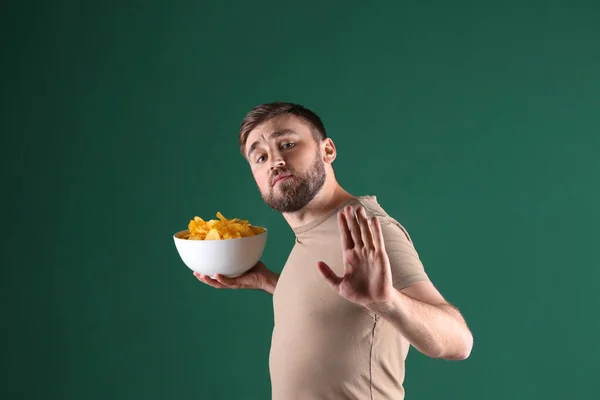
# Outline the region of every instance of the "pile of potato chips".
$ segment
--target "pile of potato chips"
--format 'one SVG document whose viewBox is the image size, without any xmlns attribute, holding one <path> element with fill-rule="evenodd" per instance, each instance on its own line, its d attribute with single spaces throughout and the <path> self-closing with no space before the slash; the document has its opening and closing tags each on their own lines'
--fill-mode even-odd
<svg viewBox="0 0 600 400">
<path fill-rule="evenodd" d="M 184 239 L 195 240 L 220 240 L 238 238 L 252 236 L 262 233 L 266 230 L 261 227 L 252 225 L 246 220 L 242 220 L 237 218 L 231 219 L 226 219 L 219 211 L 216 214 L 218 220 L 210 220 L 207 222 L 203 219 L 197 216 L 188 223 L 188 231 L 183 237 Z"/>
</svg>

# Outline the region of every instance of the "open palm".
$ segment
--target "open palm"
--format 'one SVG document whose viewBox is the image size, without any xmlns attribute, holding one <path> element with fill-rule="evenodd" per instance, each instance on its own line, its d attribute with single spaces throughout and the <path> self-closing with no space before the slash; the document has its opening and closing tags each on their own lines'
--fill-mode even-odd
<svg viewBox="0 0 600 400">
<path fill-rule="evenodd" d="M 390 263 L 386 251 L 380 223 L 376 217 L 367 218 L 365 210 L 362 206 L 355 210 L 352 206 L 348 206 L 338 213 L 338 223 L 341 235 L 344 270 L 342 277 L 337 276 L 325 262 L 318 262 L 317 266 L 322 275 L 341 296 L 354 303 L 366 306 L 383 302 L 390 298 L 393 289 Z"/>
</svg>

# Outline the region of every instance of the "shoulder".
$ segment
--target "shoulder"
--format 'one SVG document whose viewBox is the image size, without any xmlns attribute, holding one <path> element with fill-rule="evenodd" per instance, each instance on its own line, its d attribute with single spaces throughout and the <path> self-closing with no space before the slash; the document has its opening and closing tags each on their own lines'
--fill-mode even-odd
<svg viewBox="0 0 600 400">
<path fill-rule="evenodd" d="M 387 213 L 374 197 L 357 198 L 356 207 L 363 206 L 368 217 L 375 217 L 378 219 L 384 241 L 385 251 L 388 257 L 392 274 L 393 284 L 397 289 L 401 290 L 410 286 L 418 282 L 427 282 L 429 279 L 419 255 L 408 232 L 401 223 Z"/>
<path fill-rule="evenodd" d="M 360 196 L 356 198 L 355 206 L 362 206 L 365 210 L 368 218 L 377 217 L 381 226 L 384 239 L 389 240 L 397 240 L 407 242 L 412 245 L 412 239 L 407 229 L 396 219 L 389 215 L 386 211 L 378 202 L 376 196 Z"/>
</svg>

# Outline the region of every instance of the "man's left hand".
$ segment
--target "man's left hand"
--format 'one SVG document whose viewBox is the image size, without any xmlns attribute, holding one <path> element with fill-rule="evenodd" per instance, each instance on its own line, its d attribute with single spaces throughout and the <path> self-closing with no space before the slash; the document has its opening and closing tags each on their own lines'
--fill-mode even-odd
<svg viewBox="0 0 600 400">
<path fill-rule="evenodd" d="M 377 217 L 367 218 L 365 210 L 362 206 L 356 209 L 348 206 L 338 213 L 338 223 L 341 235 L 342 244 L 344 269 L 342 277 L 337 276 L 325 262 L 318 262 L 317 266 L 320 272 L 327 281 L 341 296 L 354 303 L 370 308 L 376 308 L 390 301 L 396 289 L 393 287 L 390 263 L 386 250 L 380 224 Z"/>
</svg>

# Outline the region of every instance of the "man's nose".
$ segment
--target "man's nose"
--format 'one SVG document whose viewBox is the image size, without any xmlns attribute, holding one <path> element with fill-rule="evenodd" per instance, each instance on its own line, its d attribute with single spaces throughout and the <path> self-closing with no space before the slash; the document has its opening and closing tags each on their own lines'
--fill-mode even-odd
<svg viewBox="0 0 600 400">
<path fill-rule="evenodd" d="M 283 158 L 280 153 L 276 152 L 277 153 L 273 153 L 271 157 L 271 170 L 285 166 L 285 162 Z"/>
</svg>

